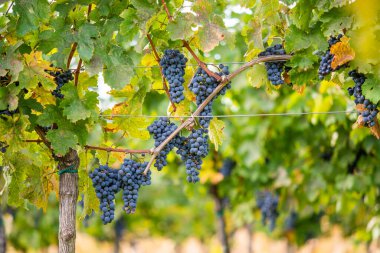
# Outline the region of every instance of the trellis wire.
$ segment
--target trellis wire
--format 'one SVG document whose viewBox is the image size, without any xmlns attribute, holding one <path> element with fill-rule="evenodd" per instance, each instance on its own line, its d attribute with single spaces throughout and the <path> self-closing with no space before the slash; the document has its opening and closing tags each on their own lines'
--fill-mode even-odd
<svg viewBox="0 0 380 253">
<path fill-rule="evenodd" d="M 236 62 L 227 62 L 209 63 L 204 63 L 207 65 L 216 66 L 220 64 L 227 65 L 242 65 L 248 62 L 238 61 Z M 136 69 L 141 68 L 159 68 L 159 65 L 144 66 L 140 65 L 137 65 L 132 67 Z M 199 65 L 195 63 L 193 64 L 186 64 L 186 66 L 190 66 L 195 67 L 199 66 Z M 84 66 L 83 68 L 82 66 L 81 71 L 85 70 Z M 275 60 L 278 61 L 287 61 L 285 60 Z M 75 69 L 69 68 L 71 69 L 69 70 L 77 70 Z M 104 69 L 108 69 L 106 68 L 101 68 Z M 270 62 L 269 60 L 268 62 Z"/>
<path fill-rule="evenodd" d="M 215 115 L 201 116 L 183 115 L 177 116 L 179 115 L 131 115 L 127 114 L 107 115 L 98 115 L 101 117 L 118 118 L 116 117 L 123 118 L 157 118 L 161 117 L 166 118 L 192 118 L 190 117 L 199 118 L 206 117 L 226 118 L 249 117 L 257 117 L 280 116 L 296 116 L 309 115 L 338 114 L 348 114 L 357 113 L 355 112 L 357 111 L 354 110 L 350 111 L 337 111 L 315 112 L 297 112 L 275 113 L 268 113 L 246 114 L 233 114 Z"/>
</svg>

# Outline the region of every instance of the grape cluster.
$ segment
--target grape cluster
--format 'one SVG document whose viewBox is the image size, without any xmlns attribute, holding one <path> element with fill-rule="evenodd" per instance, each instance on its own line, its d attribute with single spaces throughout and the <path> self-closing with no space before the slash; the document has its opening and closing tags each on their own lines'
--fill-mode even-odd
<svg viewBox="0 0 380 253">
<path fill-rule="evenodd" d="M 146 177 L 143 172 L 147 165 L 147 162 L 141 163 L 137 162 L 130 159 L 125 159 L 118 173 L 119 177 L 119 183 L 120 181 L 123 194 L 124 210 L 127 214 L 134 213 L 136 209 L 138 196 L 138 191 L 140 188 L 142 186 L 151 184 L 151 171 L 148 171 Z"/>
<path fill-rule="evenodd" d="M 202 68 L 198 68 L 189 86 L 190 90 L 196 95 L 196 101 L 197 107 L 204 102 L 206 98 L 210 95 L 219 84 L 215 78 L 208 75 Z M 218 95 L 213 98 L 205 107 L 200 114 L 200 118 L 199 123 L 203 128 L 207 129 L 212 118 L 212 105 L 214 100 L 220 95 L 224 95 L 226 92 L 226 90 L 231 88 L 231 83 L 229 82 L 218 94 Z M 221 76 L 225 76 L 230 73 L 228 67 L 221 64 L 219 66 L 220 72 L 215 74 Z"/>
<path fill-rule="evenodd" d="M 265 64 L 267 72 L 268 80 L 274 85 L 279 85 L 284 83 L 284 81 L 282 77 L 282 73 L 284 69 L 284 62 L 279 61 L 277 62 L 265 62 Z M 266 49 L 266 50 L 260 53 L 259 54 L 258 56 L 279 55 L 285 55 L 286 53 L 281 44 L 276 44 L 272 46 L 267 48 Z"/>
<path fill-rule="evenodd" d="M 295 227 L 298 217 L 297 213 L 295 211 L 291 211 L 288 217 L 286 218 L 284 227 L 285 231 L 289 231 L 295 229 Z"/>
<path fill-rule="evenodd" d="M 319 79 L 321 80 L 327 75 L 331 72 L 340 68 L 341 66 L 335 69 L 332 69 L 331 64 L 333 60 L 334 56 L 330 51 L 331 46 L 332 46 L 337 43 L 341 41 L 340 40 L 343 36 L 344 35 L 340 34 L 336 37 L 331 36 L 329 40 L 328 39 L 329 48 L 321 58 L 321 60 L 318 73 L 319 75 Z"/>
<path fill-rule="evenodd" d="M 5 153 L 7 149 L 8 145 L 7 146 L 5 142 L 1 142 L 0 140 L 0 152 Z"/>
<path fill-rule="evenodd" d="M 185 70 L 187 58 L 177 50 L 168 49 L 164 51 L 164 55 L 161 59 L 160 64 L 163 69 L 163 73 L 169 84 L 169 90 L 170 98 L 174 103 L 178 103 L 185 99 L 183 92 L 184 92 L 184 86 L 183 88 Z"/>
<path fill-rule="evenodd" d="M 348 90 L 349 95 L 355 97 L 355 104 L 363 104 L 364 106 L 364 110 L 360 112 L 358 112 L 362 117 L 364 123 L 366 127 L 371 127 L 375 126 L 375 121 L 378 113 L 377 106 L 367 99 L 365 97 L 362 93 L 362 86 L 366 79 L 364 74 L 359 73 L 355 70 L 353 70 L 349 72 L 349 76 L 352 77 L 353 81 L 354 81 L 355 85 L 354 87 L 349 87 Z"/>
<path fill-rule="evenodd" d="M 115 203 L 115 194 L 119 191 L 120 187 L 120 183 L 118 179 L 118 171 L 110 168 L 106 165 L 105 166 L 101 165 L 100 167 L 95 169 L 90 175 L 97 197 L 100 201 L 100 209 L 102 213 L 101 218 L 104 224 L 110 223 L 114 219 Z"/>
<path fill-rule="evenodd" d="M 148 128 L 149 133 L 152 134 L 155 141 L 155 147 L 159 146 L 170 134 L 176 130 L 177 126 L 173 123 L 172 124 L 168 118 L 161 117 L 153 122 Z M 164 147 L 157 157 L 154 166 L 160 171 L 163 167 L 167 165 L 167 163 L 166 159 L 168 154 L 175 146 L 176 138 L 174 138 Z"/>
<path fill-rule="evenodd" d="M 4 115 L 11 116 L 15 113 L 15 111 L 11 111 L 8 109 L 4 109 L 6 110 L 0 110 L 0 115 Z"/>
<path fill-rule="evenodd" d="M 220 169 L 220 173 L 225 177 L 227 177 L 231 175 L 232 171 L 232 169 L 236 166 L 236 162 L 232 159 L 230 158 L 226 158 L 228 159 L 225 159 L 221 168 Z"/>
<path fill-rule="evenodd" d="M 262 216 L 262 222 L 264 226 L 267 222 L 268 219 L 269 221 L 269 227 L 271 231 L 275 228 L 276 220 L 278 216 L 277 208 L 278 204 L 278 196 L 275 195 L 268 191 L 263 191 L 265 192 L 259 192 L 257 195 L 257 205 L 261 212 Z"/>
<path fill-rule="evenodd" d="M 61 99 L 65 97 L 64 96 L 61 92 L 61 88 L 62 88 L 64 84 L 68 83 L 69 81 L 74 79 L 73 75 L 71 71 L 71 70 L 64 71 L 61 69 L 56 70 L 58 71 L 48 71 L 49 74 L 54 77 L 54 80 L 57 85 L 56 89 L 53 90 L 52 93 L 54 96 Z"/>
</svg>

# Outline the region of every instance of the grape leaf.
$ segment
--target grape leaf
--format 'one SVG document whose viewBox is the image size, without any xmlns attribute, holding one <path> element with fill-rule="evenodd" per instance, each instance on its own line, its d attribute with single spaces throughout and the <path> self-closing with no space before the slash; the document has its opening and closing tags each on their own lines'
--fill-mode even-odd
<svg viewBox="0 0 380 253">
<path fill-rule="evenodd" d="M 85 61 L 89 61 L 92 57 L 94 50 L 94 43 L 92 38 L 97 36 L 97 29 L 95 25 L 87 24 L 85 24 L 81 26 L 79 30 L 77 39 L 78 43 L 78 51 L 80 58 L 84 60 Z"/>
<path fill-rule="evenodd" d="M 73 148 L 77 145 L 78 141 L 78 139 L 74 132 L 64 129 L 52 129 L 47 132 L 46 136 L 50 143 L 55 153 L 59 155 L 63 155 L 67 153 L 69 150 L 69 148 Z"/>
<path fill-rule="evenodd" d="M 222 144 L 224 137 L 224 132 L 223 132 L 225 125 L 223 121 L 216 119 L 218 118 L 214 118 L 210 121 L 209 130 L 209 134 L 210 140 L 214 145 L 217 152 L 218 150 L 218 146 Z"/>
<path fill-rule="evenodd" d="M 201 47 L 204 52 L 208 52 L 215 48 L 219 43 L 219 42 L 223 40 L 228 32 L 224 25 L 223 19 L 219 16 L 215 14 L 209 14 L 214 12 L 211 10 L 214 8 L 214 4 L 212 2 L 204 0 L 197 0 L 193 6 L 193 10 L 197 15 L 197 20 L 199 25 L 200 25 L 198 34 L 199 38 L 199 43 Z"/>
<path fill-rule="evenodd" d="M 176 18 L 176 19 L 168 24 L 167 29 L 169 33 L 172 40 L 186 40 L 193 36 L 194 32 L 191 27 L 195 24 L 195 17 L 193 14 L 189 13 L 180 13 Z"/>
<path fill-rule="evenodd" d="M 18 152 L 13 155 L 9 165 L 10 165 L 12 173 L 11 176 L 11 181 L 9 185 L 8 204 L 12 206 L 18 206 L 22 205 L 24 201 L 21 195 L 22 192 L 25 185 L 24 182 L 26 178 L 26 171 L 29 166 L 29 164 L 25 161 L 28 161 L 28 158 L 23 155 L 22 153 Z"/>
<path fill-rule="evenodd" d="M 258 88 L 262 87 L 264 84 L 264 86 L 269 85 L 268 76 L 267 78 L 267 73 L 266 69 L 264 65 L 259 65 L 257 64 L 252 67 L 252 68 L 248 70 L 246 74 L 248 81 L 253 87 Z"/>
<path fill-rule="evenodd" d="M 92 182 L 88 174 L 89 173 L 88 168 L 89 170 L 92 166 L 94 159 L 92 159 L 92 156 L 88 156 L 86 152 L 81 152 L 79 155 L 81 161 L 81 165 L 79 169 L 78 168 L 79 176 L 78 187 L 80 192 L 83 194 L 82 199 L 84 204 L 83 211 L 81 215 L 80 219 L 84 219 L 86 215 L 91 215 L 92 211 L 97 211 L 99 207 L 99 200 L 96 196 L 95 190 L 94 189 L 92 185 Z"/>
<path fill-rule="evenodd" d="M 66 98 L 60 103 L 60 107 L 63 109 L 63 113 L 70 121 L 74 123 L 80 120 L 86 119 L 92 116 L 96 116 L 97 114 L 96 108 L 98 103 L 98 98 L 97 100 L 98 95 L 96 92 L 88 91 L 83 95 L 79 96 L 77 88 L 73 84 L 69 83 L 62 88 L 62 93 Z"/>
<path fill-rule="evenodd" d="M 365 82 L 362 87 L 362 91 L 363 95 L 373 103 L 376 104 L 380 101 L 380 84 L 377 79 L 373 78 L 374 77 L 369 77 Z"/>
<path fill-rule="evenodd" d="M 349 39 L 345 36 L 341 38 L 340 42 L 337 43 L 332 46 L 331 45 L 330 51 L 334 56 L 331 66 L 334 69 L 354 59 L 355 58 L 355 54 L 354 50 L 350 47 L 349 43 Z"/>
</svg>

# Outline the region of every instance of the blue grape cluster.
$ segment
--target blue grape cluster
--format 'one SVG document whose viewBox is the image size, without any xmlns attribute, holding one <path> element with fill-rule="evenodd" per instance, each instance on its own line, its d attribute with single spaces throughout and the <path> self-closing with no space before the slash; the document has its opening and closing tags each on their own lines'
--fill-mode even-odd
<svg viewBox="0 0 380 253">
<path fill-rule="evenodd" d="M 0 115 L 4 115 L 11 116 L 16 113 L 16 110 L 12 110 L 7 109 L 3 110 L 0 110 Z"/>
<path fill-rule="evenodd" d="M 182 161 L 184 161 L 186 169 L 187 177 L 187 181 L 191 183 L 195 183 L 199 181 L 199 171 L 203 163 L 202 158 L 206 157 L 209 151 L 208 138 L 208 129 L 193 129 L 189 136 L 186 138 L 181 136 L 176 143 L 176 147 L 178 148 L 177 152 L 181 157 Z"/>
<path fill-rule="evenodd" d="M 161 59 L 160 64 L 163 69 L 163 73 L 169 84 L 169 92 L 171 101 L 175 103 L 179 103 L 185 99 L 183 92 L 184 92 L 184 86 L 183 88 L 185 70 L 187 58 L 177 50 L 168 49 L 164 51 L 164 55 Z"/>
<path fill-rule="evenodd" d="M 367 99 L 365 97 L 362 93 L 362 86 L 364 83 L 366 79 L 364 74 L 359 73 L 355 70 L 353 70 L 349 72 L 349 76 L 352 77 L 353 81 L 354 81 L 355 85 L 354 87 L 349 87 L 348 90 L 349 95 L 355 97 L 355 101 L 354 99 L 356 105 L 361 104 L 363 104 L 365 109 L 361 112 L 358 112 L 362 117 L 364 123 L 366 127 L 371 127 L 375 126 L 375 122 L 377 118 L 378 111 L 377 106 Z"/>
<path fill-rule="evenodd" d="M 285 221 L 284 228 L 285 231 L 289 231 L 295 229 L 296 223 L 298 218 L 298 214 L 294 211 L 291 211 L 289 215 L 286 219 Z"/>
<path fill-rule="evenodd" d="M 277 208 L 278 204 L 278 196 L 275 195 L 268 191 L 263 191 L 265 192 L 259 192 L 257 195 L 257 205 L 261 212 L 262 216 L 262 222 L 264 226 L 269 220 L 269 227 L 271 231 L 275 228 L 276 220 L 278 216 Z"/>
<path fill-rule="evenodd" d="M 281 61 L 277 61 L 279 62 L 265 62 L 265 64 L 267 72 L 268 80 L 274 85 L 280 85 L 284 83 L 284 81 L 282 77 L 282 72 L 284 71 L 284 67 L 285 63 Z M 258 54 L 259 57 L 273 55 L 285 55 L 286 53 L 281 44 L 276 44 L 272 46 L 267 48 L 266 49 L 266 50 Z"/>
<path fill-rule="evenodd" d="M 331 72 L 340 68 L 341 67 L 335 68 L 337 69 L 332 69 L 331 64 L 333 60 L 334 56 L 330 51 L 331 46 L 332 46 L 340 41 L 340 40 L 343 36 L 344 35 L 340 34 L 336 37 L 331 36 L 329 40 L 328 39 L 329 48 L 321 58 L 321 60 L 318 73 L 319 75 L 319 79 L 322 80 L 323 80 L 324 76 L 328 75 Z"/>
<path fill-rule="evenodd" d="M 93 185 L 95 189 L 96 195 L 100 202 L 100 209 L 102 213 L 101 218 L 104 224 L 110 223 L 114 219 L 115 203 L 115 194 L 119 191 L 120 187 L 120 183 L 118 179 L 118 171 L 110 168 L 106 164 L 105 166 L 101 165 L 100 167 L 95 169 L 90 175 Z"/>
<path fill-rule="evenodd" d="M 155 147 L 159 146 L 169 135 L 177 129 L 177 127 L 173 122 L 172 124 L 168 118 L 161 117 L 153 122 L 148 128 L 149 133 L 152 134 L 155 141 Z M 166 159 L 169 152 L 175 147 L 175 143 L 177 140 L 177 138 L 174 138 L 166 145 L 165 146 L 157 157 L 154 165 L 157 169 L 158 171 L 162 170 L 163 167 L 167 165 L 167 163 Z"/>
<path fill-rule="evenodd" d="M 1 142 L 0 140 L 0 152 L 5 153 L 7 149 L 8 145 L 7 146 L 5 142 Z"/>
<path fill-rule="evenodd" d="M 223 162 L 223 164 L 221 168 L 220 169 L 220 173 L 225 177 L 229 177 L 231 174 L 233 169 L 236 165 L 236 163 L 233 159 L 229 158 L 226 158 Z"/>
<path fill-rule="evenodd" d="M 138 192 L 141 186 L 150 185 L 151 183 L 151 171 L 148 171 L 146 176 L 142 173 L 146 167 L 148 163 L 141 163 L 134 161 L 130 159 L 125 159 L 118 173 L 119 177 L 119 181 L 121 182 L 121 186 L 123 193 L 123 199 L 124 205 L 123 210 L 128 214 L 134 213 L 136 209 L 138 196 Z"/>
<path fill-rule="evenodd" d="M 61 92 L 61 88 L 62 88 L 64 84 L 68 83 L 69 81 L 74 79 L 73 75 L 71 71 L 71 70 L 64 71 L 61 69 L 56 70 L 58 71 L 48 71 L 49 74 L 54 77 L 54 80 L 57 85 L 56 89 L 55 89 L 50 93 L 56 97 L 61 99 L 65 97 L 64 96 Z"/>
<path fill-rule="evenodd" d="M 219 84 L 215 78 L 208 75 L 202 68 L 198 68 L 189 86 L 190 90 L 196 95 L 196 102 L 197 106 L 203 103 L 206 98 L 210 95 Z M 214 100 L 220 95 L 224 95 L 227 90 L 231 88 L 231 83 L 229 82 L 218 94 L 218 95 L 213 98 L 200 113 L 200 118 L 199 123 L 203 128 L 207 129 L 212 118 L 212 105 Z M 220 72 L 215 74 L 221 76 L 226 76 L 230 73 L 228 67 L 221 64 L 219 66 Z"/>
</svg>

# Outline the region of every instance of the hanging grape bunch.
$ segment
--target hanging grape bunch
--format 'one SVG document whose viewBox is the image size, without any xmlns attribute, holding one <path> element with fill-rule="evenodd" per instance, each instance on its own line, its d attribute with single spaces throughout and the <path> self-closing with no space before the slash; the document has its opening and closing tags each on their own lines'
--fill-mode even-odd
<svg viewBox="0 0 380 253">
<path fill-rule="evenodd" d="M 364 108 L 365 109 L 357 114 L 361 115 L 365 126 L 370 127 L 371 127 L 375 126 L 375 122 L 377 119 L 378 110 L 376 105 L 375 105 L 362 94 L 362 86 L 364 83 L 366 79 L 365 75 L 357 72 L 356 70 L 353 70 L 349 72 L 349 76 L 352 77 L 353 81 L 354 81 L 355 85 L 354 87 L 349 87 L 348 90 L 349 95 L 355 97 L 354 101 L 356 105 L 361 104 L 363 104 Z"/>
<path fill-rule="evenodd" d="M 114 219 L 115 203 L 115 194 L 119 191 L 120 185 L 118 178 L 118 171 L 110 168 L 107 165 L 103 166 L 101 165 L 93 171 L 90 175 L 93 185 L 95 189 L 96 195 L 100 202 L 100 210 L 102 213 L 101 218 L 104 224 L 110 223 Z"/>
<path fill-rule="evenodd" d="M 56 97 L 61 99 L 65 97 L 64 96 L 61 92 L 61 87 L 62 89 L 63 85 L 74 79 L 72 72 L 69 70 L 64 71 L 63 69 L 58 69 L 55 71 L 48 71 L 49 74 L 54 77 L 54 82 L 56 83 L 57 87 L 52 91 L 52 95 L 53 95 Z"/>
<path fill-rule="evenodd" d="M 284 69 L 285 62 L 279 61 L 275 61 L 271 62 L 265 62 L 265 66 L 267 71 L 268 80 L 274 85 L 279 85 L 284 83 L 284 81 L 282 77 L 282 73 Z M 272 46 L 267 48 L 266 49 L 266 50 L 258 54 L 259 58 L 260 57 L 272 55 L 285 55 L 286 53 L 281 44 L 276 44 Z"/>
<path fill-rule="evenodd" d="M 332 69 L 331 64 L 333 60 L 334 56 L 330 51 L 331 47 L 335 44 L 338 43 L 343 36 L 344 35 L 340 34 L 336 37 L 331 36 L 329 40 L 328 41 L 329 46 L 327 51 L 325 53 L 321 58 L 321 60 L 318 73 L 319 75 L 319 79 L 322 80 L 323 80 L 324 76 L 328 75 L 329 73 L 338 69 L 343 66 L 340 66 L 335 69 Z"/>
<path fill-rule="evenodd" d="M 257 195 L 257 205 L 261 212 L 262 216 L 262 222 L 264 226 L 269 220 L 269 228 L 271 231 L 275 228 L 276 220 L 278 216 L 277 208 L 278 204 L 278 196 L 275 195 L 268 191 L 262 191 L 264 192 L 259 192 Z"/>
<path fill-rule="evenodd" d="M 208 75 L 202 68 L 198 68 L 189 86 L 190 90 L 196 95 L 196 102 L 197 106 L 203 103 L 206 99 L 215 89 L 219 84 L 219 83 L 215 78 Z M 226 92 L 226 90 L 231 88 L 231 83 L 229 82 L 206 106 L 200 114 L 199 123 L 201 127 L 207 129 L 212 118 L 212 105 L 214 100 L 220 95 L 224 95 Z M 228 67 L 221 64 L 219 66 L 220 72 L 216 73 L 217 75 L 222 76 L 226 76 L 230 73 Z"/>
<path fill-rule="evenodd" d="M 234 167 L 236 166 L 236 162 L 232 159 L 230 158 L 226 158 L 223 162 L 223 164 L 221 168 L 220 167 L 220 172 L 225 178 L 230 176 Z"/>
<path fill-rule="evenodd" d="M 185 70 L 187 58 L 177 50 L 168 49 L 164 51 L 164 55 L 161 59 L 160 64 L 163 69 L 163 73 L 169 84 L 169 92 L 171 101 L 175 103 L 179 103 L 185 99 L 183 92 L 184 92 L 184 88 L 183 84 L 185 80 L 184 79 Z"/>
<path fill-rule="evenodd" d="M 170 134 L 176 130 L 177 126 L 173 123 L 172 124 L 168 118 L 163 118 L 163 117 L 154 121 L 148 128 L 149 133 L 152 134 L 155 141 L 155 147 L 158 147 Z M 174 138 L 163 148 L 156 158 L 155 164 L 154 165 L 157 169 L 158 171 L 162 170 L 163 167 L 167 165 L 167 163 L 166 159 L 169 152 L 174 148 L 176 140 Z"/>
<path fill-rule="evenodd" d="M 106 165 L 102 165 L 97 168 L 89 175 L 92 180 L 93 186 L 95 189 L 96 195 L 100 202 L 101 218 L 104 224 L 110 223 L 114 220 L 115 204 L 115 196 L 121 189 L 123 192 L 123 199 L 124 205 L 123 209 L 129 214 L 135 212 L 137 206 L 138 192 L 141 186 L 147 185 L 151 185 L 151 173 L 149 170 L 145 176 L 143 172 L 147 165 L 147 163 L 142 163 L 134 161 L 130 159 L 125 159 L 120 169 L 111 169 Z"/>
<path fill-rule="evenodd" d="M 151 171 L 147 171 L 147 175 L 142 174 L 148 163 L 141 163 L 134 161 L 130 159 L 125 159 L 123 164 L 120 169 L 118 173 L 122 191 L 123 191 L 123 199 L 124 205 L 123 210 L 128 214 L 134 213 L 137 206 L 138 192 L 141 186 L 150 185 L 151 183 Z"/>
<path fill-rule="evenodd" d="M 5 142 L 1 142 L 0 140 L 0 152 L 5 153 L 7 149 L 7 148 L 8 144 L 7 146 Z"/>
</svg>

